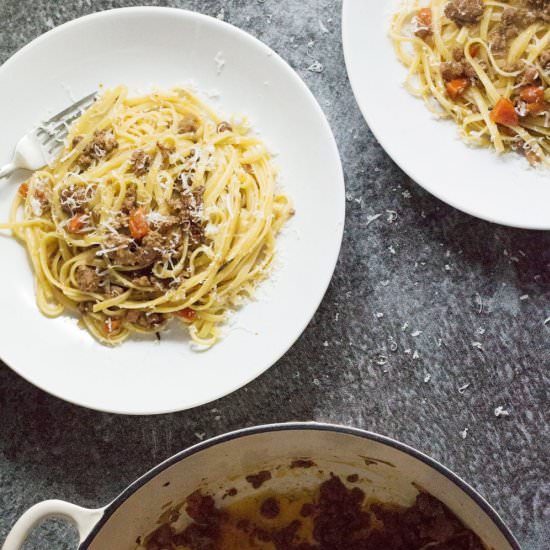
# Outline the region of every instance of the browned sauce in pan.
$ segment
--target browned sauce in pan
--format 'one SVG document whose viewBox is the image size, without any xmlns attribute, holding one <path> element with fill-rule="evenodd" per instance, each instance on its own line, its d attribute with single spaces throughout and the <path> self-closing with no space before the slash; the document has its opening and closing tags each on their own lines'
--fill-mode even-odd
<svg viewBox="0 0 550 550">
<path fill-rule="evenodd" d="M 291 496 L 274 494 L 266 490 L 245 499 L 241 499 L 221 509 L 217 508 L 213 498 L 198 491 L 189 496 L 186 501 L 186 513 L 193 520 L 178 534 L 170 524 L 163 524 L 147 538 L 144 545 L 147 550 L 379 550 L 485 550 L 485 547 L 477 535 L 463 525 L 459 519 L 442 503 L 427 493 L 419 493 L 414 504 L 409 508 L 366 501 L 365 494 L 359 487 L 347 487 L 338 476 L 331 476 L 312 493 Z"/>
</svg>

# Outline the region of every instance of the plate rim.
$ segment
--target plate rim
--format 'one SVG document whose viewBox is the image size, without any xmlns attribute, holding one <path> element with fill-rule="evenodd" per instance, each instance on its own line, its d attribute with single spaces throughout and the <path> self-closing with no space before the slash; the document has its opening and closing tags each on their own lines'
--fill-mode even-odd
<svg viewBox="0 0 550 550">
<path fill-rule="evenodd" d="M 489 215 L 480 210 L 463 204 L 458 201 L 447 198 L 438 190 L 437 185 L 433 186 L 417 173 L 417 169 L 410 166 L 408 162 L 401 159 L 398 150 L 383 135 L 379 127 L 372 123 L 372 118 L 369 110 L 361 99 L 360 87 L 356 73 L 352 67 L 350 52 L 353 48 L 351 41 L 351 34 L 349 27 L 352 17 L 352 4 L 356 3 L 356 0 L 343 0 L 341 12 L 342 23 L 341 27 L 342 43 L 345 63 L 349 81 L 357 104 L 369 129 L 380 145 L 392 160 L 405 174 L 426 191 L 442 202 L 461 212 L 481 220 L 505 227 L 519 229 L 543 231 L 550 230 L 550 211 L 547 222 L 533 223 L 522 223 L 512 222 L 497 215 Z M 548 175 L 550 179 L 550 167 Z"/>
<path fill-rule="evenodd" d="M 243 388 L 264 374 L 278 362 L 293 346 L 308 327 L 323 301 L 333 277 L 341 253 L 346 217 L 345 184 L 345 176 L 338 144 L 331 126 L 319 102 L 311 90 L 295 69 L 280 55 L 272 48 L 255 36 L 235 25 L 200 12 L 181 8 L 158 6 L 128 6 L 90 13 L 65 22 L 39 35 L 17 50 L 0 66 L 0 80 L 11 65 L 18 62 L 19 58 L 51 36 L 71 27 L 96 19 L 106 19 L 124 13 L 144 14 L 151 13 L 166 14 L 170 12 L 179 17 L 194 19 L 225 28 L 239 38 L 262 49 L 283 66 L 289 78 L 293 79 L 316 113 L 316 117 L 325 129 L 327 141 L 334 153 L 334 168 L 338 175 L 333 184 L 338 190 L 339 199 L 334 208 L 335 215 L 336 239 L 333 251 L 326 261 L 326 276 L 320 287 L 321 291 L 304 324 L 296 329 L 294 336 L 262 362 L 262 367 L 255 370 L 253 374 L 223 390 L 206 398 L 202 398 L 188 404 L 163 408 L 148 408 L 145 401 L 142 407 L 129 410 L 124 407 L 111 407 L 93 404 L 93 399 L 85 403 L 66 395 L 57 389 L 46 388 L 43 383 L 37 383 L 25 370 L 15 365 L 18 359 L 4 357 L 4 351 L 0 346 L 0 360 L 9 368 L 26 381 L 48 394 L 76 406 L 104 413 L 138 416 L 143 415 L 151 416 L 186 411 L 219 400 Z"/>
</svg>

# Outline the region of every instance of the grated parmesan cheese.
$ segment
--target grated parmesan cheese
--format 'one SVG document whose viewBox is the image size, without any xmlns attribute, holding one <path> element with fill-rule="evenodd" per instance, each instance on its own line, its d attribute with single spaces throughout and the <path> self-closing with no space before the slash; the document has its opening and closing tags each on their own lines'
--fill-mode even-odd
<svg viewBox="0 0 550 550">
<path fill-rule="evenodd" d="M 149 223 L 153 225 L 160 225 L 161 223 L 168 222 L 169 218 L 166 216 L 157 211 L 152 211 L 147 214 L 146 213 L 146 218 Z"/>
<path fill-rule="evenodd" d="M 42 210 L 42 206 L 40 202 L 37 198 L 32 195 L 30 195 L 29 200 L 32 212 L 35 216 L 39 217 L 41 216 L 43 212 Z"/>
<path fill-rule="evenodd" d="M 510 412 L 502 406 L 497 406 L 494 410 L 494 415 L 497 417 L 505 417 L 510 416 Z"/>
</svg>

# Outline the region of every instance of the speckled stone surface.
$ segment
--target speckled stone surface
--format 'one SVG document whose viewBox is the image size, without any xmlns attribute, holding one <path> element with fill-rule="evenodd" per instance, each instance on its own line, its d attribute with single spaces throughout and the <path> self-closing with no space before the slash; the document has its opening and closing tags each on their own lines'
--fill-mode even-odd
<svg viewBox="0 0 550 550">
<path fill-rule="evenodd" d="M 0 364 L 0 542 L 18 516 L 36 501 L 56 497 L 93 507 L 107 503 L 135 478 L 165 458 L 202 438 L 245 426 L 284 420 L 323 420 L 354 425 L 394 437 L 435 457 L 473 485 L 495 506 L 527 550 L 550 549 L 550 442 L 549 409 L 550 326 L 543 323 L 550 315 L 550 234 L 513 230 L 485 223 L 450 208 L 423 191 L 398 169 L 374 139 L 360 115 L 347 80 L 340 40 L 340 1 L 331 0 L 178 0 L 153 3 L 187 8 L 218 16 L 252 33 L 280 53 L 310 86 L 326 113 L 337 138 L 346 174 L 348 216 L 340 261 L 325 300 L 305 333 L 281 361 L 249 386 L 215 403 L 187 412 L 157 417 L 120 417 L 77 408 L 39 391 Z M 0 62 L 47 29 L 93 11 L 143 2 L 104 0 L 0 0 Z M 76 534 L 64 524 L 49 521 L 35 533 L 25 547 L 51 550 L 76 548 Z M 323 72 L 308 71 L 312 57 L 323 65 Z M 510 415 L 495 417 L 494 409 L 501 405 Z"/>
</svg>

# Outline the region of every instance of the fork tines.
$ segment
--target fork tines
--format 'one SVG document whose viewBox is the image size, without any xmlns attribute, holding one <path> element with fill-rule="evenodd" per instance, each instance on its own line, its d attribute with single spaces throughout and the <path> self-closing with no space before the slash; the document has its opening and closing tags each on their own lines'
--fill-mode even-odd
<svg viewBox="0 0 550 550">
<path fill-rule="evenodd" d="M 69 106 L 46 121 L 36 128 L 35 134 L 41 145 L 47 149 L 50 155 L 57 148 L 62 145 L 67 134 L 70 126 L 94 101 L 97 95 L 96 91 Z"/>
</svg>

